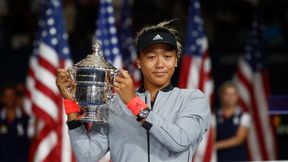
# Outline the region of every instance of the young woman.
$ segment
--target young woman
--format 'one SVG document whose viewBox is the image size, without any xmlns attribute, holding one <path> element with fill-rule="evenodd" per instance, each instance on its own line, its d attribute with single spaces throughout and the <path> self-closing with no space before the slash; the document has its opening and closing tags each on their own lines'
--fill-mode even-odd
<svg viewBox="0 0 288 162">
<path fill-rule="evenodd" d="M 177 33 L 174 29 L 169 27 L 169 22 L 163 22 L 157 25 L 143 28 L 138 34 L 136 40 L 137 54 L 138 52 L 137 64 L 143 75 L 144 81 L 142 88 L 135 92 L 132 79 L 127 71 L 122 70 L 121 74 L 116 77 L 115 81 L 114 88 L 117 93 L 114 100 L 109 106 L 109 133 L 95 128 L 87 132 L 82 124 L 75 121 L 79 115 L 79 109 L 75 108 L 75 104 L 68 88 L 74 86 L 66 70 L 59 68 L 56 83 L 64 99 L 65 108 L 68 116 L 68 120 L 69 134 L 74 152 L 78 161 L 91 161 L 95 162 L 102 157 L 110 150 L 112 161 L 117 162 L 178 162 L 191 161 L 193 154 L 207 129 L 210 117 L 210 110 L 207 98 L 199 90 L 189 89 L 191 90 L 175 88 L 171 85 L 170 81 L 178 61 L 181 51 L 181 46 L 177 39 Z"/>
<path fill-rule="evenodd" d="M 219 162 L 245 161 L 249 160 L 248 158 L 246 142 L 247 137 L 249 129 L 249 126 L 251 123 L 250 115 L 246 112 L 243 112 L 238 105 L 238 91 L 236 85 L 232 82 L 227 82 L 222 85 L 220 91 L 220 95 L 222 106 L 222 108 L 217 112 L 216 117 L 217 124 L 216 128 L 217 130 L 215 147 L 217 150 L 217 157 Z"/>
</svg>

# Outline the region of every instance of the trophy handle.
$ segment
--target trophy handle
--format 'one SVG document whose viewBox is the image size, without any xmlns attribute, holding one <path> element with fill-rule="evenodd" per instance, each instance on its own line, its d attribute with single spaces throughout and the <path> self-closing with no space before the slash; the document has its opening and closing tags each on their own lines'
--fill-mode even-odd
<svg viewBox="0 0 288 162">
<path fill-rule="evenodd" d="M 68 71 L 69 75 L 73 82 L 75 81 L 75 79 L 76 71 L 74 67 L 68 67 L 66 70 Z"/>
<path fill-rule="evenodd" d="M 75 85 L 76 81 L 75 83 L 76 70 L 75 67 L 68 67 L 66 70 L 68 71 L 69 75 Z M 76 90 L 73 91 L 72 88 L 68 88 L 69 92 L 72 94 L 74 101 L 75 99 L 75 92 Z"/>
<path fill-rule="evenodd" d="M 119 69 L 117 69 L 111 72 L 112 74 L 112 80 L 113 82 L 112 83 L 114 84 L 116 76 L 122 71 Z"/>
<path fill-rule="evenodd" d="M 111 71 L 112 81 L 111 89 L 113 87 L 115 80 L 116 76 L 122 71 L 119 69 L 118 69 Z M 109 100 L 113 100 L 113 95 L 114 97 L 113 93 L 108 93 L 107 97 Z"/>
</svg>

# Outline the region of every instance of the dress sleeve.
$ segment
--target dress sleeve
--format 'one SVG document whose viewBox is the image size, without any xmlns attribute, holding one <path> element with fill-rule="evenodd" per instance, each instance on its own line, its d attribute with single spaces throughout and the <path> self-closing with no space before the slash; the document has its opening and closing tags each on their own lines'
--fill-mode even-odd
<svg viewBox="0 0 288 162">
<path fill-rule="evenodd" d="M 240 121 L 240 125 L 244 127 L 249 128 L 251 124 L 251 118 L 249 114 L 245 112 L 245 113 L 242 114 Z"/>
<path fill-rule="evenodd" d="M 108 149 L 108 141 L 107 130 L 108 128 L 103 127 L 99 127 L 93 126 L 88 132 L 85 128 L 84 125 L 76 126 L 74 124 L 74 127 L 69 126 L 69 133 L 70 139 L 75 156 L 78 162 L 96 162 L 99 160 L 107 153 Z"/>
</svg>

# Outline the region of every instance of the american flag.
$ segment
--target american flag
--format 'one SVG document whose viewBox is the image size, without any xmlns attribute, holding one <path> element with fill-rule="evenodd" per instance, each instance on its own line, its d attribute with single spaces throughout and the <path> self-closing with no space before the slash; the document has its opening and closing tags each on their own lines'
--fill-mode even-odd
<svg viewBox="0 0 288 162">
<path fill-rule="evenodd" d="M 187 38 L 186 39 L 183 60 L 181 67 L 179 83 L 179 88 L 191 88 L 200 89 L 209 99 L 211 105 L 213 96 L 213 88 L 214 90 L 213 81 L 211 75 L 211 62 L 208 53 L 208 42 L 204 32 L 203 21 L 201 17 L 200 4 L 198 0 L 191 0 L 189 7 Z M 204 135 L 203 140 L 200 144 L 194 156 L 194 162 L 210 162 L 216 160 L 215 155 L 215 151 L 213 150 L 214 136 L 214 129 L 212 123 L 207 133 Z"/>
<path fill-rule="evenodd" d="M 96 34 L 96 39 L 100 41 L 101 42 L 101 46 L 104 54 L 104 57 L 117 68 L 121 68 L 122 66 L 122 59 L 120 53 L 118 36 L 117 35 L 117 30 L 115 24 L 114 11 L 112 3 L 112 0 L 100 0 L 100 4 L 98 12 L 97 27 L 95 34 Z"/>
<path fill-rule="evenodd" d="M 268 112 L 268 104 L 269 86 L 266 65 L 266 56 L 263 48 L 263 44 L 262 33 L 264 28 L 260 21 L 260 18 L 257 17 L 252 25 L 252 30 L 249 36 L 244 56 L 239 59 L 237 71 L 235 75 L 235 80 L 237 84 L 239 90 L 240 96 L 240 105 L 244 110 L 249 112 L 252 117 L 252 121 L 251 126 L 249 130 L 248 141 L 249 153 L 252 160 L 272 160 L 276 159 L 275 148 L 275 144 L 273 132 Z"/>
<path fill-rule="evenodd" d="M 68 36 L 65 31 L 62 12 L 62 3 L 58 0 L 42 0 L 40 4 L 41 6 L 40 19 L 38 25 L 38 30 L 36 33 L 36 38 L 34 44 L 34 50 L 29 62 L 29 68 L 26 80 L 26 90 L 25 109 L 38 120 L 35 126 L 36 131 L 35 139 L 32 143 L 29 161 L 38 162 L 68 162 L 73 161 L 72 152 L 68 134 L 68 129 L 66 125 L 66 115 L 65 115 L 62 103 L 62 98 L 55 84 L 57 68 L 64 68 L 72 65 L 71 56 L 67 42 Z"/>
<path fill-rule="evenodd" d="M 120 48 L 120 52 L 122 57 L 124 70 L 125 69 L 127 69 L 131 75 L 134 81 L 134 86 L 136 87 L 140 87 L 141 81 L 141 76 L 140 72 L 137 68 L 136 61 L 137 56 L 136 49 L 134 44 L 134 40 L 132 36 L 132 21 L 130 12 L 130 8 L 128 2 L 128 0 L 124 0 L 123 3 L 121 12 L 120 23 L 119 32 Z"/>
</svg>

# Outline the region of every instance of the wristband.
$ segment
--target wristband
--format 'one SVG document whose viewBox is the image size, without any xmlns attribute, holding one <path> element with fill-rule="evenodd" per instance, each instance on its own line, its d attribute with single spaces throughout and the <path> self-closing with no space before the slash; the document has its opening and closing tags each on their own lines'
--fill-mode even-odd
<svg viewBox="0 0 288 162">
<path fill-rule="evenodd" d="M 127 106 L 134 115 L 137 116 L 141 110 L 148 107 L 145 103 L 140 97 L 137 96 L 133 98 L 128 102 Z"/>
<path fill-rule="evenodd" d="M 80 109 L 76 101 L 73 101 L 68 99 L 64 99 L 64 108 L 67 115 L 71 113 L 76 113 L 80 112 Z"/>
</svg>

